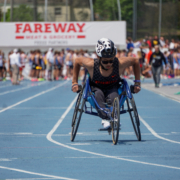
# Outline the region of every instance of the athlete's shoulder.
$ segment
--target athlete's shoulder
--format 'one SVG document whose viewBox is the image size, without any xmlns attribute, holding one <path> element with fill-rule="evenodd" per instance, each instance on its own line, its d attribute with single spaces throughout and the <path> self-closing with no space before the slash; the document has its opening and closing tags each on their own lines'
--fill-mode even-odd
<svg viewBox="0 0 180 180">
<path fill-rule="evenodd" d="M 86 57 L 80 56 L 82 57 L 77 57 L 75 60 L 75 62 L 79 63 L 81 66 L 88 67 L 94 67 L 94 59 L 92 58 Z"/>
</svg>

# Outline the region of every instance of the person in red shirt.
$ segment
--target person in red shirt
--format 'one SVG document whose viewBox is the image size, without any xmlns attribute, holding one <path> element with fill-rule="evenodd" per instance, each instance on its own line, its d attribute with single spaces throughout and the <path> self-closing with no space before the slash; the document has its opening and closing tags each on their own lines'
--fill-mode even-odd
<svg viewBox="0 0 180 180">
<path fill-rule="evenodd" d="M 152 48 L 152 37 L 150 36 L 146 42 L 148 44 L 149 48 Z"/>
<path fill-rule="evenodd" d="M 149 52 L 147 53 L 145 59 L 146 57 L 147 63 L 148 64 L 149 64 L 150 58 L 152 54 L 152 47 L 149 47 Z"/>
<path fill-rule="evenodd" d="M 151 69 L 150 65 L 149 64 L 150 58 L 152 54 L 152 49 L 153 48 L 149 47 L 149 51 L 146 55 L 145 57 L 146 61 L 146 64 L 144 68 L 144 71 L 142 71 L 142 75 L 147 78 L 150 78 L 152 76 Z"/>
</svg>

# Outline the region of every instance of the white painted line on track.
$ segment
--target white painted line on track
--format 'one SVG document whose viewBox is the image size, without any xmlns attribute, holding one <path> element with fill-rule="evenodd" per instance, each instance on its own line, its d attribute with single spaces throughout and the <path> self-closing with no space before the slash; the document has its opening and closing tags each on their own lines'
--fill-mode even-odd
<svg viewBox="0 0 180 180">
<path fill-rule="evenodd" d="M 10 84 L 8 84 L 4 86 L 0 86 L 0 88 L 5 88 L 6 87 L 13 86 L 12 83 Z M 21 85 L 25 83 L 20 83 L 20 85 Z"/>
<path fill-rule="evenodd" d="M 24 109 L 67 109 L 67 107 L 16 107 L 11 109 L 17 109 L 15 110 L 19 109 L 21 110 Z M 1 109 L 1 108 L 0 107 L 0 109 Z"/>
<path fill-rule="evenodd" d="M 39 86 L 48 82 L 41 82 L 43 83 L 39 83 L 32 86 L 33 85 L 29 85 L 25 87 L 13 90 L 4 92 L 2 93 L 0 93 L 0 95 L 5 95 L 6 94 L 15 92 L 20 91 L 26 89 L 28 89 L 32 87 Z"/>
<path fill-rule="evenodd" d="M 8 180 L 43 180 L 54 179 L 56 178 L 23 178 L 19 179 L 5 179 Z"/>
<path fill-rule="evenodd" d="M 10 159 L 2 158 L 0 158 L 0 161 L 12 161 Z"/>
<path fill-rule="evenodd" d="M 149 90 L 148 88 L 144 87 L 141 88 L 148 90 L 147 91 L 153 92 L 167 98 L 177 102 L 180 103 L 180 101 L 174 97 L 170 95 L 160 92 L 153 90 Z"/>
<path fill-rule="evenodd" d="M 43 180 L 54 179 L 56 178 L 23 178 L 19 179 L 5 179 L 8 180 Z"/>
<path fill-rule="evenodd" d="M 19 169 L 6 167 L 2 166 L 0 166 L 1 169 L 12 170 L 10 171 L 15 171 L 28 174 L 40 176 L 46 177 L 59 179 L 72 180 L 77 180 L 75 179 L 74 179 L 63 177 L 50 175 L 38 173 L 27 171 Z"/>
<path fill-rule="evenodd" d="M 150 90 L 146 87 L 142 87 L 142 88 L 147 90 L 148 91 L 153 92 L 167 98 L 177 102 L 180 103 L 180 100 L 175 98 L 175 97 L 172 96 L 161 92 L 159 92 L 155 90 Z M 133 81 L 129 79 L 128 81 L 132 83 L 133 83 Z"/>
<path fill-rule="evenodd" d="M 163 140 L 168 141 L 172 143 L 175 143 L 180 144 L 180 142 L 171 140 L 163 137 L 157 134 L 149 125 L 141 116 L 139 116 L 140 120 L 152 134 L 156 137 Z"/>
<path fill-rule="evenodd" d="M 0 113 L 1 113 L 16 106 L 23 103 L 28 101 L 34 98 L 46 93 L 51 91 L 57 88 L 62 86 L 68 82 L 68 81 L 65 82 L 55 87 L 49 89 L 45 91 L 42 91 L 42 92 L 30 97 L 19 102 L 13 105 L 9 106 L 8 107 L 1 110 L 0 109 Z"/>
<path fill-rule="evenodd" d="M 66 144 L 75 145 L 92 145 L 89 143 L 68 143 Z"/>
<path fill-rule="evenodd" d="M 59 142 L 52 139 L 52 136 L 54 132 L 55 132 L 62 122 L 63 120 L 71 109 L 71 108 L 76 101 L 76 97 L 71 103 L 70 105 L 58 121 L 54 126 L 51 131 L 47 134 L 46 138 L 51 142 L 55 144 L 59 145 L 66 148 L 81 152 L 90 154 L 99 156 L 104 157 L 115 159 L 121 160 L 124 161 L 136 163 L 148 165 L 160 167 L 174 169 L 180 170 L 180 167 L 170 166 L 159 164 L 151 163 L 140 161 L 130 159 L 120 158 L 116 156 L 111 156 L 103 154 L 93 152 L 80 149 L 69 146 L 70 145 L 63 144 Z"/>
</svg>

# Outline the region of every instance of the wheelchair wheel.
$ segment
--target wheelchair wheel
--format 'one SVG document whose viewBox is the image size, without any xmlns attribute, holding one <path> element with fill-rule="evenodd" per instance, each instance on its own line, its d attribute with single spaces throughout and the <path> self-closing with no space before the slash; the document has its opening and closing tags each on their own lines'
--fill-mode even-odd
<svg viewBox="0 0 180 180">
<path fill-rule="evenodd" d="M 128 99 L 128 97 L 126 100 L 128 108 L 128 111 L 130 115 L 131 120 L 136 136 L 139 142 L 140 140 L 141 142 L 141 137 L 140 124 L 139 117 L 135 102 L 132 94 L 132 99 Z"/>
<path fill-rule="evenodd" d="M 119 103 L 119 99 L 118 97 L 114 99 L 113 107 L 112 118 L 113 116 L 113 121 L 111 123 L 112 132 L 112 136 L 113 144 L 116 145 L 118 141 L 119 136 L 120 120 L 120 110 Z"/>
<path fill-rule="evenodd" d="M 76 103 L 73 116 L 72 120 L 72 124 L 71 127 L 72 125 L 71 137 L 71 141 L 74 141 L 79 125 L 83 111 L 83 110 L 85 103 L 85 99 L 82 98 L 83 94 L 83 92 L 85 85 L 84 85 L 82 90 L 79 93 Z"/>
</svg>

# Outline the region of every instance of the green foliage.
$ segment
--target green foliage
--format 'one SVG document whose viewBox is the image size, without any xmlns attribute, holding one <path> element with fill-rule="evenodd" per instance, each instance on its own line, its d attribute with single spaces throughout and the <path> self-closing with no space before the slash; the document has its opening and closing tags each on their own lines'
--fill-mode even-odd
<svg viewBox="0 0 180 180">
<path fill-rule="evenodd" d="M 118 11 L 118 9 L 117 0 L 94 0 L 94 6 L 95 20 L 107 21 L 118 20 L 119 20 Z M 132 23 L 133 11 L 133 0 L 118 0 L 120 1 L 121 11 L 122 20 L 127 21 L 127 25 L 128 23 L 130 27 Z"/>
<path fill-rule="evenodd" d="M 20 7 L 13 8 L 13 21 L 21 21 L 23 22 L 34 21 L 33 14 L 34 13 L 32 8 L 23 4 L 19 6 Z M 10 15 L 11 11 L 9 8 L 6 13 L 6 22 L 10 22 Z M 37 20 L 40 21 L 42 21 L 41 17 L 40 19 L 40 14 L 37 15 Z M 3 21 L 3 18 L 1 18 L 1 21 Z"/>
<path fill-rule="evenodd" d="M 118 18 L 117 14 L 118 15 L 117 11 L 118 13 L 117 6 L 117 0 L 93 0 L 94 4 L 93 4 L 94 6 L 95 20 L 108 21 L 113 20 L 117 20 Z"/>
<path fill-rule="evenodd" d="M 131 27 L 132 25 L 133 11 L 133 0 L 120 0 L 121 4 L 122 18 L 122 20 L 126 21 L 128 26 Z"/>
</svg>

